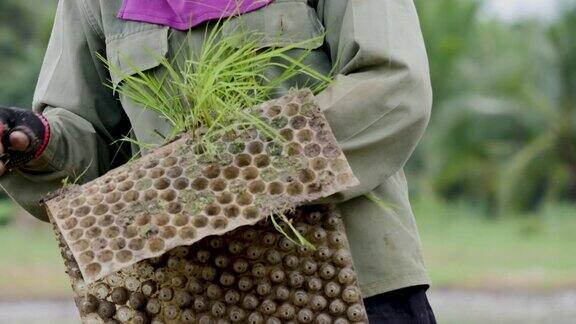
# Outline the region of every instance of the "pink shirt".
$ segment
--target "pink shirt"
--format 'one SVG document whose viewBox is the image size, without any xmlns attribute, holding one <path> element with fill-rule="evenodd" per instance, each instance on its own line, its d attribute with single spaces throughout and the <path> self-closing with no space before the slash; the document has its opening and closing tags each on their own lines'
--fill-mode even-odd
<svg viewBox="0 0 576 324">
<path fill-rule="evenodd" d="M 166 25 L 179 30 L 186 30 L 209 20 L 224 18 L 235 15 L 255 10 L 263 7 L 274 0 L 123 0 L 122 6 L 117 15 L 118 18 L 137 21 Z"/>
</svg>

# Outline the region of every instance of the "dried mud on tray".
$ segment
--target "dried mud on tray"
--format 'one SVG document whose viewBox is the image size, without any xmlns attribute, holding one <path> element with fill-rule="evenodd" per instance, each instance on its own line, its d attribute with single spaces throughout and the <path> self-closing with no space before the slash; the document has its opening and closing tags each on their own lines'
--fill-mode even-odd
<svg viewBox="0 0 576 324">
<path fill-rule="evenodd" d="M 60 235 L 60 246 L 75 294 L 75 300 L 84 323 L 249 323 L 253 324 L 300 323 L 336 324 L 355 323 L 368 323 L 342 222 L 336 210 L 326 204 L 295 209 L 291 216 L 294 225 L 300 233 L 316 246 L 315 250 L 294 244 L 275 229 L 269 219 L 263 219 L 254 225 L 241 227 L 223 235 L 206 237 L 193 245 L 177 247 L 159 257 L 143 260 L 90 284 L 84 282 L 76 261 Z"/>
<path fill-rule="evenodd" d="M 220 154 L 215 158 L 208 158 L 199 146 L 187 135 L 157 149 L 135 161 L 113 170 L 99 178 L 80 186 L 70 186 L 58 195 L 44 202 L 49 214 L 76 261 L 85 283 L 91 283 L 145 259 L 157 257 L 178 246 L 188 246 L 210 235 L 221 235 L 242 226 L 254 224 L 276 212 L 300 205 L 308 201 L 327 196 L 355 185 L 359 182 L 354 176 L 311 92 L 304 90 L 265 103 L 257 108 L 264 121 L 276 128 L 283 139 L 282 144 L 263 135 L 255 129 L 239 129 L 226 135 L 217 142 Z"/>
</svg>

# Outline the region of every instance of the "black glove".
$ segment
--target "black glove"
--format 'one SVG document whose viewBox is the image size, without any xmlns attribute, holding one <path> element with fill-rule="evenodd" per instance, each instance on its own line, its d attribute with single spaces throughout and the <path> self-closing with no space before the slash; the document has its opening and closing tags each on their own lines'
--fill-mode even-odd
<svg viewBox="0 0 576 324">
<path fill-rule="evenodd" d="M 24 165 L 40 155 L 44 150 L 48 142 L 50 134 L 50 129 L 47 120 L 41 115 L 25 109 L 0 107 L 0 160 L 3 164 L 4 168 L 9 170 Z M 1 170 L 0 174 L 6 170 Z"/>
</svg>

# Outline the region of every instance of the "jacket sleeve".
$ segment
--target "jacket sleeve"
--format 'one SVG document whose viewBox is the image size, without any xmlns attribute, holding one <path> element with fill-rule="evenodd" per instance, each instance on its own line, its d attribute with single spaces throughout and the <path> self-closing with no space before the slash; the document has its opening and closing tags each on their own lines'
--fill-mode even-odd
<svg viewBox="0 0 576 324">
<path fill-rule="evenodd" d="M 412 153 L 428 123 L 432 101 L 432 96 L 426 52 L 415 7 L 412 0 L 319 0 L 316 9 L 326 29 L 326 46 L 337 74 L 335 83 L 318 95 L 320 104 L 356 176 L 360 181 L 360 185 L 332 196 L 319 202 L 341 202 L 367 193 L 379 186 L 386 178 L 400 170 Z"/>
<path fill-rule="evenodd" d="M 10 197 L 36 217 L 47 221 L 47 217 L 38 202 L 48 193 L 60 188 L 64 180 L 83 182 L 90 180 L 106 172 L 111 166 L 114 158 L 120 164 L 127 154 L 111 142 L 125 134 L 128 122 L 119 103 L 105 85 L 109 77 L 104 66 L 97 60 L 96 53 L 104 53 L 104 42 L 102 32 L 92 10 L 84 1 L 72 0 L 61 0 L 58 5 L 55 22 L 34 95 L 33 109 L 44 114 L 51 126 L 51 136 L 47 147 L 42 156 L 19 170 L 15 170 L 0 178 L 0 184 Z"/>
</svg>

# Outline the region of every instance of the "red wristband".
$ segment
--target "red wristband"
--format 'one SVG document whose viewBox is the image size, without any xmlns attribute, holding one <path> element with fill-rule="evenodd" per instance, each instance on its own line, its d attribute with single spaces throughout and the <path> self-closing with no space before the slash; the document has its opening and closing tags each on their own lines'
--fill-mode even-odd
<svg viewBox="0 0 576 324">
<path fill-rule="evenodd" d="M 40 119 L 44 127 L 44 136 L 41 144 L 37 150 L 34 156 L 34 159 L 40 157 L 46 148 L 48 144 L 50 138 L 51 132 L 50 126 L 48 121 L 44 116 L 40 114 L 36 114 Z"/>
</svg>

